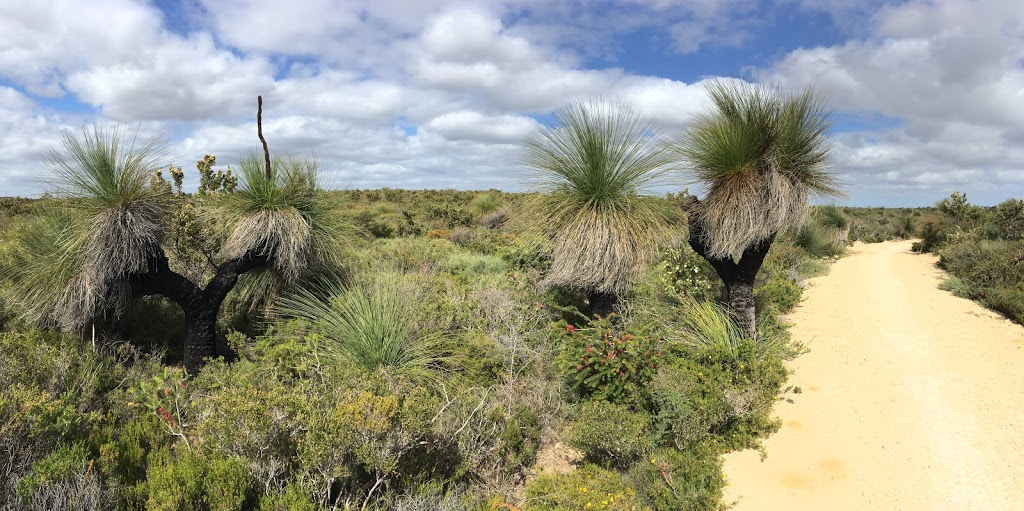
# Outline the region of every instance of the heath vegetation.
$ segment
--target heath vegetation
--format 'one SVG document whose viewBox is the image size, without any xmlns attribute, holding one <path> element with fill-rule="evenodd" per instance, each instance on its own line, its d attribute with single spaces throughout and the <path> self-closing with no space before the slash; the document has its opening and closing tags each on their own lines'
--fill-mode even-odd
<svg viewBox="0 0 1024 511">
<path fill-rule="evenodd" d="M 0 201 L 0 509 L 315 510 L 715 510 L 723 508 L 722 453 L 754 447 L 779 428 L 770 411 L 786 387 L 784 361 L 802 351 L 778 317 L 799 304 L 805 278 L 820 274 L 855 234 L 858 216 L 833 207 L 807 209 L 809 195 L 840 193 L 827 165 L 827 110 L 811 90 L 789 96 L 776 90 L 719 83 L 711 88 L 714 104 L 689 132 L 664 137 L 633 110 L 613 102 L 580 102 L 563 108 L 526 143 L 525 160 L 539 176 L 536 192 L 521 194 L 443 190 L 322 190 L 315 160 L 256 152 L 225 170 L 209 155 L 197 162 L 200 186 L 194 194 L 182 190 L 184 171 L 161 160 L 158 144 L 99 127 L 67 136 L 49 159 L 59 186 L 52 199 Z M 705 196 L 649 194 L 671 167 L 683 166 L 709 190 Z M 1021 238 L 1009 205 L 988 250 L 1007 255 Z M 970 285 L 992 296 L 1007 268 L 971 276 Z M 974 256 L 945 240 L 944 265 Z"/>
</svg>

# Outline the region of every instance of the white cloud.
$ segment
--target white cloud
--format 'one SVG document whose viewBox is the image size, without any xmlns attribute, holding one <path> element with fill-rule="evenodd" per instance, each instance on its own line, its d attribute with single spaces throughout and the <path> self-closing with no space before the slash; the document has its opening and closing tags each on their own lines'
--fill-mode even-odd
<svg viewBox="0 0 1024 511">
<path fill-rule="evenodd" d="M 34 112 L 35 106 L 31 99 L 11 88 L 0 86 L 0 147 L 4 147 L 0 155 L 0 195 L 21 195 L 41 192 L 43 180 L 48 176 L 45 167 L 41 162 L 45 148 L 58 143 L 60 130 L 70 127 L 59 116 L 49 115 Z"/>
<path fill-rule="evenodd" d="M 133 58 L 107 65 L 98 64 L 69 75 L 65 85 L 81 99 L 95 105 L 101 105 L 105 114 L 113 118 L 140 120 L 198 120 L 218 116 L 237 117 L 251 112 L 253 99 L 273 86 L 273 68 L 266 61 L 256 58 L 240 58 L 227 51 L 217 49 L 209 35 L 199 34 L 186 38 L 166 35 L 149 47 L 140 49 Z"/>
<path fill-rule="evenodd" d="M 1019 187 L 997 191 L 1004 167 L 1020 168 L 1024 163 L 1017 141 L 1024 133 L 1024 65 L 1024 9 L 1018 3 L 993 0 L 940 0 L 933 2 L 916 1 L 883 7 L 872 15 L 871 32 L 863 39 L 851 40 L 839 46 L 800 49 L 789 54 L 759 76 L 794 89 L 810 84 L 831 98 L 836 108 L 849 112 L 879 112 L 902 121 L 898 129 L 839 137 L 840 144 L 849 144 L 852 139 L 862 139 L 846 147 L 844 166 L 859 172 L 854 178 L 869 187 L 875 175 L 885 174 L 885 182 L 921 188 L 939 197 L 949 194 L 951 186 L 964 186 L 978 191 L 989 200 L 998 193 L 1024 194 Z M 881 142 L 867 143 L 862 138 L 883 136 Z M 833 9 L 845 8 L 842 1 Z"/>
<path fill-rule="evenodd" d="M 432 120 L 426 124 L 427 128 L 449 140 L 465 140 L 503 144 L 519 144 L 538 127 L 538 123 L 529 117 L 507 115 L 491 116 L 472 111 L 461 111 L 447 113 Z"/>
<path fill-rule="evenodd" d="M 264 126 L 272 150 L 317 153 L 338 186 L 513 187 L 522 182 L 518 143 L 538 124 L 529 116 L 547 113 L 566 102 L 591 97 L 624 99 L 668 129 L 683 127 L 704 105 L 703 84 L 630 73 L 622 37 L 629 35 L 664 52 L 699 53 L 708 48 L 748 43 L 760 23 L 762 5 L 752 0 L 615 0 L 604 2 L 525 0 L 446 1 L 372 0 L 270 2 L 266 0 L 223 0 L 181 4 L 180 10 L 196 7 L 187 29 L 165 26 L 166 16 L 153 4 L 139 0 L 53 1 L 0 3 L 0 143 L 4 144 L 0 182 L 18 193 L 38 192 L 38 150 L 56 141 L 60 128 L 87 124 L 87 119 L 61 111 L 64 102 L 96 109 L 102 118 L 147 123 L 144 129 L 168 131 L 177 162 L 187 168 L 208 152 L 227 165 L 258 145 L 254 126 L 255 94 L 264 95 Z M 857 120 L 835 137 L 837 160 L 856 202 L 911 191 L 915 202 L 930 202 L 961 186 L 990 201 L 1006 194 L 1024 195 L 1024 65 L 1024 9 L 1009 0 L 918 0 L 883 6 L 873 0 L 783 0 L 775 7 L 828 13 L 855 38 L 834 46 L 804 48 L 787 54 L 757 76 L 793 89 L 811 83 L 831 97 L 837 110 Z M 870 120 L 878 118 L 894 121 L 874 129 Z"/>
<path fill-rule="evenodd" d="M 83 69 L 94 63 L 113 64 L 130 58 L 142 48 L 148 47 L 159 32 L 159 14 L 156 9 L 132 0 L 99 0 L 87 2 L 72 0 L 58 0 L 43 2 L 27 0 L 13 0 L 0 3 L 0 74 L 25 85 L 32 93 L 49 96 L 62 96 L 61 79 L 67 72 Z"/>
</svg>

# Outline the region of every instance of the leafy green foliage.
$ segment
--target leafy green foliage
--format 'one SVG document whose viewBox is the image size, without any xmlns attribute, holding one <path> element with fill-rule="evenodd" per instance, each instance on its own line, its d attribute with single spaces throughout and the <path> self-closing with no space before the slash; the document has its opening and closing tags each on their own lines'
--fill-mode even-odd
<svg viewBox="0 0 1024 511">
<path fill-rule="evenodd" d="M 913 245 L 913 249 L 917 252 L 932 252 L 946 242 L 949 237 L 953 232 L 954 224 L 946 219 L 940 218 L 923 220 L 920 224 L 917 231 L 921 241 L 917 242 Z"/>
<path fill-rule="evenodd" d="M 596 318 L 587 327 L 578 329 L 571 325 L 558 324 L 554 326 L 561 345 L 558 361 L 572 386 L 582 396 L 590 396 L 615 402 L 636 402 L 643 399 L 645 386 L 656 370 L 662 356 L 660 339 L 620 332 L 611 325 L 611 318 Z"/>
<path fill-rule="evenodd" d="M 526 486 L 527 511 L 651 511 L 649 507 L 638 497 L 635 488 L 621 474 L 591 465 L 586 465 L 573 473 L 567 474 L 542 475 Z"/>
<path fill-rule="evenodd" d="M 251 491 L 248 470 L 242 461 L 236 458 L 226 458 L 211 454 L 198 454 L 186 449 L 170 451 L 166 449 L 153 453 L 147 480 L 149 495 L 145 508 L 164 511 L 231 511 L 247 509 L 247 494 Z"/>
<path fill-rule="evenodd" d="M 785 313 L 789 312 L 799 304 L 804 290 L 792 280 L 782 275 L 776 274 L 767 280 L 764 285 L 755 288 L 754 294 L 758 309 L 766 308 L 770 308 L 778 313 Z"/>
<path fill-rule="evenodd" d="M 659 449 L 647 459 L 637 462 L 629 471 L 630 478 L 634 480 L 639 494 L 647 499 L 658 510 L 703 511 L 719 509 L 726 481 L 722 473 L 721 458 L 699 447 L 684 450 L 668 449 Z"/>
<path fill-rule="evenodd" d="M 630 411 L 629 407 L 597 399 L 587 401 L 582 404 L 580 412 L 568 434 L 570 444 L 581 450 L 589 461 L 606 466 L 626 467 L 649 451 L 652 445 L 652 439 L 648 415 Z"/>
<path fill-rule="evenodd" d="M 1024 200 L 1016 199 L 1010 199 L 997 205 L 994 209 L 994 220 L 1001 232 L 1001 237 L 1008 240 L 1014 241 L 1024 239 Z"/>
<path fill-rule="evenodd" d="M 744 340 L 733 351 L 713 346 L 676 358 L 672 365 L 663 367 L 652 381 L 651 389 L 655 412 L 655 428 L 667 444 L 683 449 L 705 442 L 726 450 L 758 447 L 759 439 L 777 431 L 779 424 L 770 418 L 772 405 L 786 378 L 786 371 L 778 357 L 763 357 L 753 342 Z"/>
<path fill-rule="evenodd" d="M 978 207 L 970 204 L 967 199 L 965 193 L 957 192 L 953 192 L 950 197 L 943 199 L 936 204 L 939 211 L 949 216 L 955 221 L 962 222 L 977 217 L 980 213 Z"/>
<path fill-rule="evenodd" d="M 708 300 L 714 298 L 714 288 L 712 284 L 716 279 L 714 271 L 707 262 L 687 246 L 683 245 L 668 249 L 664 252 L 659 268 L 662 272 L 663 284 L 665 291 L 674 295 L 683 295 L 695 300 Z"/>
</svg>

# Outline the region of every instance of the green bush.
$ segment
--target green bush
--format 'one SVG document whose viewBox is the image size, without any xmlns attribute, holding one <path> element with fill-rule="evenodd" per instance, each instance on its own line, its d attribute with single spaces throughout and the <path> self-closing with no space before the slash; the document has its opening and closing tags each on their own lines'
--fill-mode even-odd
<svg viewBox="0 0 1024 511">
<path fill-rule="evenodd" d="M 719 279 L 706 260 L 698 255 L 687 245 L 680 246 L 666 250 L 663 254 L 658 267 L 662 285 L 665 291 L 671 295 L 681 294 L 696 300 L 705 300 L 714 298 L 716 290 L 714 285 Z"/>
<path fill-rule="evenodd" d="M 100 455 L 97 464 L 97 471 L 107 479 L 118 481 L 117 489 L 118 508 L 143 508 L 148 497 L 146 484 L 149 459 L 152 453 L 166 450 L 171 442 L 171 437 L 155 415 L 148 414 L 132 418 L 124 425 L 117 429 L 117 434 L 112 434 L 110 439 L 102 444 L 99 449 Z"/>
<path fill-rule="evenodd" d="M 599 318 L 592 321 L 588 327 L 579 329 L 563 323 L 556 324 L 554 328 L 561 347 L 558 357 L 558 362 L 567 379 L 579 395 L 623 403 L 637 403 L 645 400 L 646 384 L 657 369 L 662 356 L 660 339 L 628 333 L 613 326 L 610 318 Z"/>
<path fill-rule="evenodd" d="M 630 478 L 634 480 L 639 494 L 652 504 L 656 511 L 705 511 L 721 509 L 720 505 L 725 485 L 721 458 L 716 451 L 697 446 L 697 448 L 683 450 L 669 449 L 659 449 L 648 458 L 637 462 L 629 471 Z"/>
<path fill-rule="evenodd" d="M 951 292 L 954 295 L 962 298 L 973 299 L 978 299 L 981 295 L 979 289 L 969 285 L 956 276 L 950 276 L 938 285 L 940 289 Z"/>
<path fill-rule="evenodd" d="M 397 478 L 401 473 L 416 477 L 427 469 L 406 456 L 421 446 L 423 441 L 429 438 L 429 414 L 436 413 L 436 403 L 430 400 L 422 389 L 413 389 L 407 395 L 378 394 L 364 390 L 348 390 L 337 396 L 335 404 L 322 403 L 320 408 L 309 410 L 303 420 L 305 433 L 298 438 L 297 461 L 301 462 L 303 478 L 319 505 L 332 506 L 332 489 L 340 488 L 348 495 L 363 493 L 378 480 L 387 481 Z M 442 456 L 436 456 L 437 465 L 445 466 Z"/>
<path fill-rule="evenodd" d="M 771 277 L 768 281 L 754 290 L 756 305 L 758 308 L 767 307 L 774 307 L 779 313 L 786 313 L 790 311 L 800 303 L 803 289 L 792 280 L 784 275 L 776 274 Z"/>
<path fill-rule="evenodd" d="M 424 238 L 408 238 L 384 239 L 375 241 L 371 249 L 362 254 L 363 258 L 361 265 L 367 270 L 379 271 L 383 264 L 398 271 L 407 272 L 426 267 L 440 267 L 458 250 L 457 246 L 445 239 L 430 239 Z"/>
<path fill-rule="evenodd" d="M 525 234 L 517 235 L 507 234 L 500 237 L 501 242 L 497 249 L 497 255 L 506 261 L 513 267 L 519 269 L 530 269 L 544 272 L 551 264 L 553 260 L 553 248 L 550 241 L 540 236 L 533 234 Z"/>
<path fill-rule="evenodd" d="M 584 453 L 586 460 L 606 466 L 625 467 L 652 449 L 652 438 L 650 428 L 650 417 L 643 413 L 633 412 L 626 406 L 599 400 L 592 400 L 583 402 L 579 415 L 569 430 L 567 437 L 570 444 Z"/>
<path fill-rule="evenodd" d="M 228 511 L 248 509 L 253 505 L 247 501 L 251 483 L 248 469 L 242 461 L 236 458 L 226 458 L 212 453 L 200 454 L 186 449 L 164 450 L 153 453 L 147 479 L 149 494 L 146 508 L 150 510 L 169 511 Z"/>
<path fill-rule="evenodd" d="M 782 273 L 794 280 L 799 280 L 827 274 L 829 266 L 827 262 L 819 258 L 813 258 L 804 250 L 796 246 L 784 242 L 773 244 L 762 267 L 761 274 L 769 276 Z"/>
<path fill-rule="evenodd" d="M 317 507 L 312 501 L 309 495 L 302 488 L 299 484 L 291 483 L 282 492 L 278 493 L 273 491 L 262 495 L 259 501 L 258 511 L 316 511 Z"/>
<path fill-rule="evenodd" d="M 759 355 L 757 346 L 749 340 L 742 340 L 735 351 L 713 346 L 678 357 L 673 363 L 660 369 L 651 384 L 655 415 L 655 430 L 664 443 L 682 450 L 707 441 L 725 450 L 759 447 L 760 440 L 777 431 L 779 425 L 771 416 L 771 408 L 786 379 L 787 373 L 779 357 Z"/>
<path fill-rule="evenodd" d="M 203 446 L 221 456 L 247 460 L 255 482 L 262 487 L 274 486 L 287 482 L 286 468 L 292 464 L 296 456 L 297 442 L 306 428 L 305 419 L 310 400 L 303 395 L 303 388 L 280 381 L 269 374 L 258 364 L 244 362 L 228 365 L 222 362 L 215 362 L 206 366 L 200 375 L 189 383 L 192 396 L 181 395 L 182 390 L 175 391 L 181 400 L 189 399 L 185 412 L 191 423 L 190 437 L 202 440 Z M 173 430 L 179 427 L 172 423 L 169 427 Z"/>
<path fill-rule="evenodd" d="M 74 476 L 81 476 L 90 464 L 91 455 L 83 442 L 62 445 L 47 456 L 32 463 L 31 474 L 21 479 L 17 487 L 17 494 L 25 499 L 38 489 L 48 483 L 59 481 Z"/>
<path fill-rule="evenodd" d="M 845 247 L 840 245 L 835 242 L 836 238 L 835 234 L 827 228 L 823 226 L 815 220 L 810 220 L 802 225 L 796 235 L 795 244 L 813 257 L 833 257 L 842 254 Z"/>
<path fill-rule="evenodd" d="M 919 225 L 917 231 L 917 235 L 921 238 L 921 242 L 915 242 L 912 249 L 917 252 L 932 252 L 946 242 L 948 236 L 952 233 L 954 226 L 948 219 L 941 217 L 939 218 L 930 218 L 922 221 Z"/>
<path fill-rule="evenodd" d="M 1001 238 L 1009 240 L 1024 240 L 1024 200 L 1010 199 L 999 204 L 993 210 L 994 222 L 1000 231 Z"/>
<path fill-rule="evenodd" d="M 445 268 L 452 273 L 475 275 L 501 273 L 506 270 L 506 262 L 497 256 L 465 253 L 459 253 L 451 256 L 445 264 Z"/>
<path fill-rule="evenodd" d="M 988 288 L 981 291 L 982 301 L 984 305 L 1005 315 L 1010 319 L 1020 324 L 1024 324 L 1024 290 L 1020 289 L 998 288 Z"/>
<path fill-rule="evenodd" d="M 525 492 L 526 501 L 523 511 L 647 511 L 651 509 L 638 495 L 633 486 L 617 472 L 606 470 L 593 465 L 585 465 L 578 470 L 568 474 L 542 475 L 527 484 Z"/>
<path fill-rule="evenodd" d="M 949 243 L 939 251 L 940 256 L 939 265 L 969 285 L 979 288 L 1018 288 L 1024 281 L 1024 264 L 1019 264 L 1018 259 L 1024 252 L 1024 242 L 1014 242 L 999 240 L 978 240 L 968 237 L 963 240 Z"/>
</svg>

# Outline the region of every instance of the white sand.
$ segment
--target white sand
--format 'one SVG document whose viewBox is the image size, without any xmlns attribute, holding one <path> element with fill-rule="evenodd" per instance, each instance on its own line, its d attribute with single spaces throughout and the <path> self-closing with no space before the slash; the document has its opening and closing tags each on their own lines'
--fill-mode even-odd
<svg viewBox="0 0 1024 511">
<path fill-rule="evenodd" d="M 766 441 L 768 458 L 763 462 L 754 450 L 731 454 L 726 458 L 727 501 L 738 500 L 736 511 L 869 510 L 1024 510 L 1024 329 L 972 302 L 935 288 L 945 274 L 935 267 L 935 256 L 911 254 L 911 241 L 856 246 L 833 266 L 829 275 L 812 280 L 804 301 L 792 315 L 794 337 L 808 344 L 811 351 L 792 362 L 790 383 L 803 391 L 787 395 L 793 402 L 778 402 L 776 412 L 783 422 L 781 431 Z"/>
</svg>

